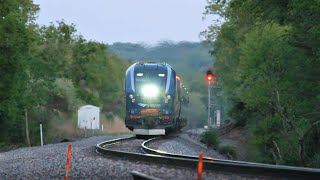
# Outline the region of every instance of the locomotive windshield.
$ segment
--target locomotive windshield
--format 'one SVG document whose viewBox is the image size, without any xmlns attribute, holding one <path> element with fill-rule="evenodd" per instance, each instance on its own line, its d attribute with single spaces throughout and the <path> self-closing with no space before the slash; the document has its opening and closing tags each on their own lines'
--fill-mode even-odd
<svg viewBox="0 0 320 180">
<path fill-rule="evenodd" d="M 135 82 L 136 92 L 142 96 L 142 97 L 146 97 L 150 98 L 157 97 L 165 92 L 167 77 L 166 78 L 167 75 L 165 70 L 144 70 L 135 73 Z"/>
</svg>

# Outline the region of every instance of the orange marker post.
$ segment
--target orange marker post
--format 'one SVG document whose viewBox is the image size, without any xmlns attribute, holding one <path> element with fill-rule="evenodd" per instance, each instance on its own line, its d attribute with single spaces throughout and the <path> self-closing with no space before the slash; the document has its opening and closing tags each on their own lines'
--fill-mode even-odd
<svg viewBox="0 0 320 180">
<path fill-rule="evenodd" d="M 66 172 L 64 178 L 64 180 L 68 180 L 68 173 L 70 165 L 71 151 L 71 144 L 68 144 L 67 156 L 66 165 Z"/>
<path fill-rule="evenodd" d="M 197 174 L 198 172 L 197 180 L 201 180 L 201 178 L 203 167 L 203 154 L 201 151 L 199 154 L 198 167 L 198 169 Z"/>
</svg>

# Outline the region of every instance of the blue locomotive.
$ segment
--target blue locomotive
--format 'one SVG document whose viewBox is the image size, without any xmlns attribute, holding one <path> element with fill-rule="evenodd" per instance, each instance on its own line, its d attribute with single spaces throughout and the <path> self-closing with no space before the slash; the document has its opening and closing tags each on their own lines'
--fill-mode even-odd
<svg viewBox="0 0 320 180">
<path fill-rule="evenodd" d="M 126 127 L 138 135 L 164 135 L 170 131 L 181 128 L 186 123 L 180 120 L 182 99 L 182 83 L 173 68 L 168 63 L 135 63 L 128 68 L 126 72 L 125 83 L 126 107 L 126 114 L 125 121 Z"/>
</svg>

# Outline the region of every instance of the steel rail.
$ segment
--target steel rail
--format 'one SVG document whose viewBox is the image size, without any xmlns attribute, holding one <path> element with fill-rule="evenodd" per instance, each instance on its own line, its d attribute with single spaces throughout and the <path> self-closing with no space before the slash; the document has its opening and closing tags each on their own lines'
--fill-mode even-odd
<svg viewBox="0 0 320 180">
<path fill-rule="evenodd" d="M 135 171 L 131 171 L 130 174 L 133 176 L 134 180 L 161 180 L 161 179 L 147 175 L 140 172 Z"/>
<path fill-rule="evenodd" d="M 320 179 L 320 169 L 312 168 L 296 167 L 279 165 L 275 165 L 256 163 L 240 161 L 224 160 L 206 157 L 203 157 L 203 166 L 204 170 L 217 171 L 221 172 L 234 173 L 241 174 L 247 176 L 263 176 L 275 178 L 304 179 Z M 142 151 L 148 154 L 133 153 L 113 150 L 106 148 L 115 143 L 132 139 L 136 137 L 127 137 L 103 142 L 96 145 L 96 151 L 101 154 L 106 155 L 115 156 L 127 159 L 138 160 L 158 163 L 191 168 L 196 169 L 198 162 L 198 157 L 194 156 L 189 156 L 174 154 L 152 149 L 147 146 L 161 138 L 154 138 L 144 141 L 141 145 Z"/>
</svg>

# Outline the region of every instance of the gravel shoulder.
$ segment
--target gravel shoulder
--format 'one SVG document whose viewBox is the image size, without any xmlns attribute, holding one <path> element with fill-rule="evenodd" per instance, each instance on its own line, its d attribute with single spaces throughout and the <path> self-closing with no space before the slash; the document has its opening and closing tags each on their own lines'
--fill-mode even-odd
<svg viewBox="0 0 320 180">
<path fill-rule="evenodd" d="M 182 133 L 177 137 L 161 140 L 151 145 L 151 148 L 170 153 L 175 154 L 185 155 L 192 156 L 198 156 L 201 151 L 205 157 L 207 157 L 219 159 L 226 159 L 225 157 L 221 155 L 213 149 L 208 147 L 202 143 L 199 142 L 191 138 L 186 134 Z"/>
<path fill-rule="evenodd" d="M 0 179 L 32 179 L 36 178 L 41 179 L 61 179 L 65 174 L 66 153 L 68 144 L 72 145 L 71 159 L 71 163 L 69 176 L 71 177 L 74 174 L 71 172 L 77 172 L 76 176 L 82 176 L 82 170 L 86 169 L 87 172 L 90 168 L 90 164 L 94 163 L 94 159 L 97 158 L 94 146 L 98 143 L 104 141 L 121 137 L 125 137 L 125 135 L 111 135 L 109 136 L 102 136 L 92 137 L 73 142 L 60 143 L 54 144 L 49 144 L 42 147 L 29 147 L 21 148 L 14 150 L 2 153 L 0 153 Z"/>
<path fill-rule="evenodd" d="M 219 135 L 220 142 L 220 146 L 228 145 L 231 146 L 235 147 L 236 151 L 236 159 L 234 160 L 244 161 L 248 161 L 249 153 L 248 155 L 246 144 L 246 136 L 244 128 L 240 127 L 236 127 L 222 135 Z M 190 133 L 183 136 L 189 139 L 189 140 L 199 144 L 199 146 L 207 146 L 202 143 L 200 143 L 200 135 L 206 131 L 206 129 L 200 128 L 196 129 L 193 129 L 187 130 L 187 133 Z"/>
<path fill-rule="evenodd" d="M 42 147 L 32 147 L 22 148 L 4 153 L 0 153 L 0 179 L 63 179 L 65 172 L 66 153 L 68 144 L 72 144 L 71 160 L 71 164 L 69 172 L 69 179 L 133 179 L 130 173 L 132 171 L 136 171 L 162 179 L 176 179 L 174 180 L 196 179 L 197 175 L 196 166 L 194 169 L 178 167 L 173 166 L 169 164 L 160 164 L 143 162 L 138 159 L 135 161 L 130 161 L 123 158 L 119 158 L 110 156 L 103 156 L 96 153 L 94 146 L 98 143 L 108 140 L 123 137 L 128 137 L 125 135 L 108 135 L 106 136 L 98 136 L 80 140 L 79 141 L 54 144 L 49 144 Z M 205 167 L 201 179 L 257 179 L 253 177 L 222 172 L 205 171 Z"/>
</svg>

